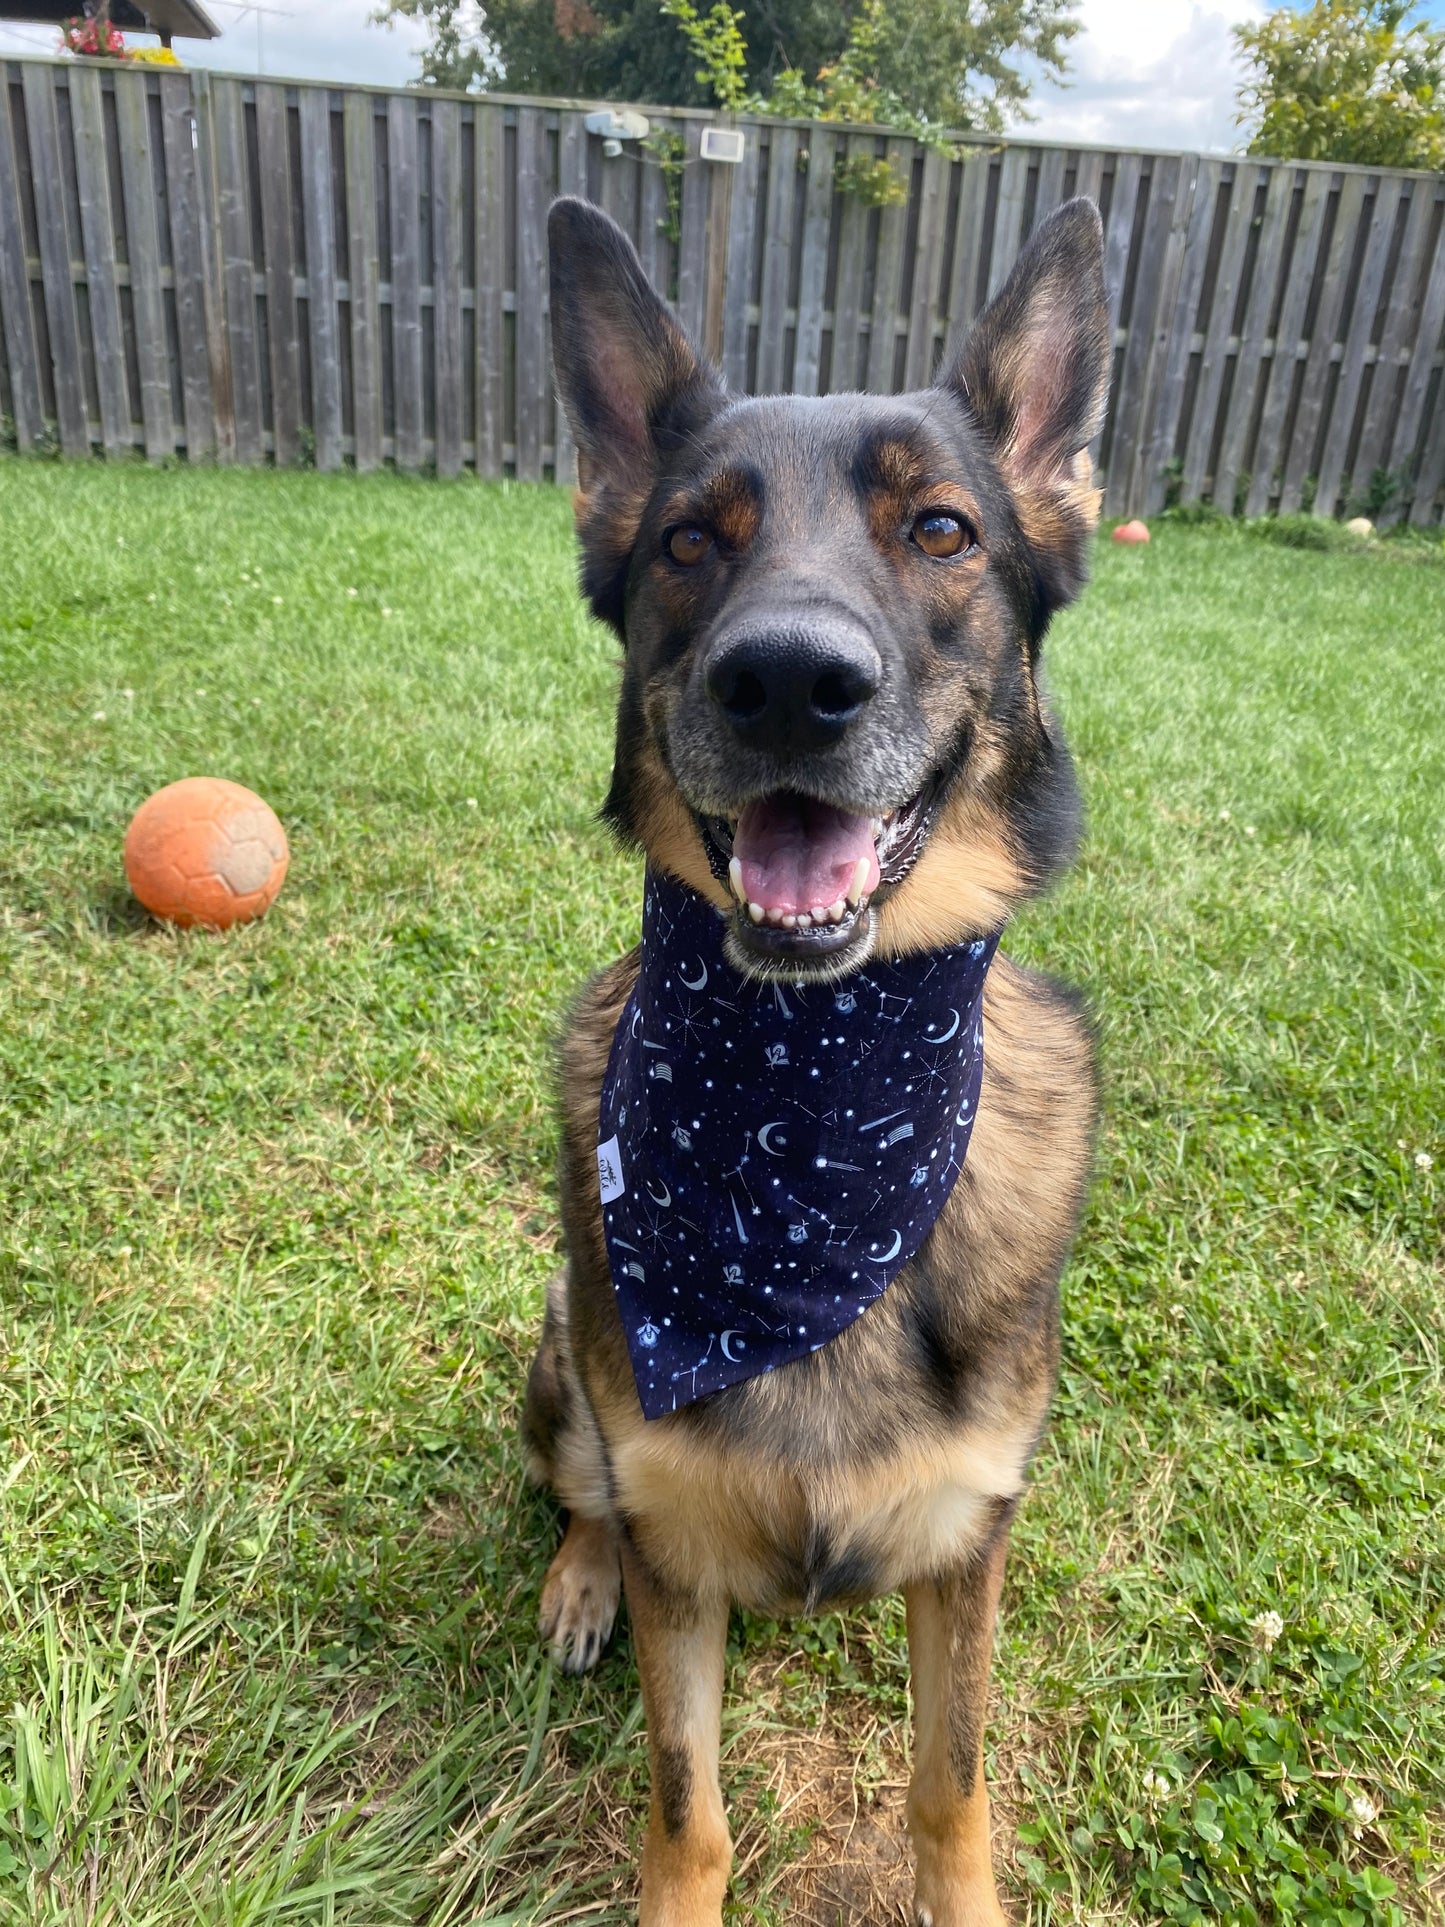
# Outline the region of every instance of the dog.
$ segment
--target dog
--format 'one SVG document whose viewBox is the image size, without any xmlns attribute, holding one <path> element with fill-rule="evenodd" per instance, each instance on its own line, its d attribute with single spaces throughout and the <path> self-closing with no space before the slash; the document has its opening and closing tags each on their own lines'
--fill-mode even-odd
<svg viewBox="0 0 1445 1927">
<path fill-rule="evenodd" d="M 756 1198 L 789 1134 L 701 1076 L 671 1079 L 672 1140 L 645 1183 L 658 1202 L 709 1143 L 704 1083 L 753 1156 L 752 1190 L 700 1185 L 689 1252 L 713 1295 L 699 1318 L 734 1316 L 698 1373 L 652 1371 L 669 1299 L 629 1301 L 650 1290 L 647 1254 L 622 1232 L 629 1196 L 601 1110 L 626 1115 L 616 1053 L 646 1027 L 644 952 L 614 962 L 581 995 L 561 1041 L 563 1274 L 551 1286 L 522 1421 L 528 1471 L 561 1501 L 567 1529 L 541 1590 L 541 1633 L 568 1671 L 596 1662 L 625 1591 L 644 1698 L 652 1781 L 639 1899 L 642 1927 L 718 1927 L 732 1856 L 717 1767 L 729 1605 L 786 1615 L 904 1592 L 917 1731 L 906 1815 L 915 1853 L 915 1919 L 932 1927 L 1004 1922 L 993 1875 L 982 1748 L 992 1643 L 1009 1531 L 1057 1382 L 1059 1278 L 1085 1197 L 1097 1114 L 1092 1033 L 1074 994 L 1000 956 L 978 963 L 1015 906 L 1047 886 L 1074 854 L 1080 813 L 1072 766 L 1040 684 L 1040 647 L 1052 615 L 1083 587 L 1099 506 L 1086 450 L 1103 423 L 1110 355 L 1098 210 L 1075 199 L 1037 226 L 1000 292 L 928 390 L 896 396 L 732 397 L 650 286 L 623 231 L 591 204 L 564 198 L 549 213 L 551 318 L 556 385 L 579 451 L 578 523 L 583 594 L 625 646 L 606 821 L 648 860 L 647 916 L 692 916 L 728 994 L 706 1049 L 747 1048 L 763 1018 L 808 1011 L 814 1039 L 843 1050 L 854 987 L 981 968 L 981 1086 L 967 1151 L 946 1116 L 937 1127 L 952 1164 L 915 1167 L 937 1195 L 892 1279 L 866 1259 L 867 1302 L 834 1310 L 825 1343 L 767 1323 L 743 1261 L 762 1261 L 739 1200 Z M 863 1039 L 884 1084 L 925 1041 L 903 1022 Z M 836 1122 L 855 1079 L 840 1057 L 838 1075 L 812 1086 Z M 829 1195 L 815 1189 L 805 1217 L 777 1234 L 805 1245 Z M 787 1041 L 759 1045 L 757 1078 L 786 1075 Z M 739 1366 L 745 1326 L 771 1348 L 763 1370 Z M 789 1116 L 823 1116 L 795 1079 Z M 796 1262 L 780 1242 L 763 1253 L 778 1277 Z M 710 975 L 702 960 L 677 967 L 688 992 Z M 904 1243 L 897 1231 L 864 1248 L 887 1259 Z M 793 1304 L 836 1304 L 824 1283 Z M 929 1058 L 951 1076 L 953 1043 Z"/>
</svg>

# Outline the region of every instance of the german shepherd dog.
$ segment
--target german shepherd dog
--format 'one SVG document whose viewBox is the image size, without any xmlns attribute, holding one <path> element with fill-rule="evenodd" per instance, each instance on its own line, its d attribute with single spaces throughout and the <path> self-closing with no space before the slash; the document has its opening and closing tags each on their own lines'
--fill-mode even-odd
<svg viewBox="0 0 1445 1927">
<path fill-rule="evenodd" d="M 557 386 L 579 450 L 578 514 L 584 595 L 625 646 L 607 819 L 620 838 L 715 907 L 735 970 L 792 981 L 840 978 L 877 953 L 896 958 L 994 932 L 1073 855 L 1079 812 L 1071 764 L 1040 687 L 1039 650 L 1052 614 L 1082 588 L 1099 507 L 1086 449 L 1102 424 L 1109 364 L 1100 221 L 1092 202 L 1074 199 L 1037 227 L 1003 288 L 931 389 L 897 396 L 731 397 L 650 286 L 624 233 L 594 206 L 563 198 L 550 211 L 551 310 Z M 561 1500 L 568 1524 L 541 1593 L 541 1632 L 568 1671 L 588 1669 L 604 1649 L 625 1587 L 647 1718 L 652 1797 L 640 1872 L 642 1927 L 718 1927 L 732 1856 L 717 1767 L 729 1603 L 773 1614 L 819 1610 L 903 1590 L 917 1734 L 906 1812 L 916 1856 L 915 1919 L 936 1927 L 1004 1922 L 993 1878 L 981 1742 L 1007 1538 L 1057 1381 L 1059 1276 L 1085 1196 L 1097 1107 L 1090 1031 L 1068 991 L 998 956 L 983 994 L 986 1070 L 967 1162 L 918 1253 L 859 1318 L 817 1351 L 653 1420 L 644 1420 L 609 1271 L 597 1162 L 599 1098 L 615 1030 L 640 968 L 636 950 L 595 978 L 572 1013 L 561 1049 L 564 1125 L 560 1196 L 568 1264 L 551 1289 L 522 1422 L 529 1471 Z M 736 894 L 742 836 L 787 843 L 805 877 L 822 841 L 866 819 L 872 855 L 844 900 L 789 916 Z"/>
</svg>

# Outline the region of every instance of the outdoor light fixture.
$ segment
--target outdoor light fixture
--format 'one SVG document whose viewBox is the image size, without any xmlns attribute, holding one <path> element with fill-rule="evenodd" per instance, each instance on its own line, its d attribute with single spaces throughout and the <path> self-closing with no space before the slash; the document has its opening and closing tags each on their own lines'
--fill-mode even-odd
<svg viewBox="0 0 1445 1927">
<path fill-rule="evenodd" d="M 742 131 L 708 126 L 701 133 L 700 155 L 703 160 L 732 165 L 740 164 L 744 157 L 745 137 Z"/>
<path fill-rule="evenodd" d="M 629 109 L 605 109 L 589 113 L 584 120 L 587 133 L 601 136 L 603 140 L 603 154 L 609 158 L 618 158 L 622 152 L 622 143 L 629 140 L 642 141 L 650 132 L 650 123 L 646 116 Z"/>
</svg>

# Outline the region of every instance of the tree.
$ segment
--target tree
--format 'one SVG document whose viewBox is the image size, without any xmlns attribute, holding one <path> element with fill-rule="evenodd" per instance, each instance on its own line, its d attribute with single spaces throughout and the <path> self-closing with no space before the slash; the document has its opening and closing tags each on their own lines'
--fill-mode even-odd
<svg viewBox="0 0 1445 1927">
<path fill-rule="evenodd" d="M 1250 129 L 1249 153 L 1276 157 L 1430 169 L 1445 168 L 1445 33 L 1411 21 L 1417 0 L 1319 0 L 1304 13 L 1281 7 L 1257 25 L 1235 28 L 1235 40 L 1253 68 L 1239 94 L 1239 124 Z"/>
<path fill-rule="evenodd" d="M 432 84 L 683 105 L 712 104 L 712 90 L 698 75 L 699 60 L 685 33 L 659 11 L 659 0 L 484 0 L 383 0 L 375 19 L 413 18 L 429 25 L 431 41 L 422 58 L 422 79 Z M 936 125 L 1001 131 L 1008 118 L 1025 118 L 1032 71 L 1062 77 L 1068 40 L 1078 31 L 1077 0 L 887 0 L 866 32 L 870 85 Z M 813 76 L 838 66 L 867 0 L 749 0 L 743 17 L 746 40 L 745 93 L 756 99 L 769 98 L 782 75 Z"/>
<path fill-rule="evenodd" d="M 1067 44 L 1080 31 L 1073 0 L 993 0 L 978 6 L 967 0 L 892 0 L 880 10 L 882 21 L 874 76 L 880 88 L 901 100 L 911 112 L 942 126 L 1001 134 L 1010 122 L 1032 118 L 1026 109 L 1032 86 L 1029 65 L 1055 81 L 1065 73 Z"/>
</svg>

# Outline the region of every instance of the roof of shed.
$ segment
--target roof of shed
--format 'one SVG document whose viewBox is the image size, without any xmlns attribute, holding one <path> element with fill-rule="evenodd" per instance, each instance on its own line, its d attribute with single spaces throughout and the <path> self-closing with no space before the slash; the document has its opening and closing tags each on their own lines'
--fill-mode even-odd
<svg viewBox="0 0 1445 1927">
<path fill-rule="evenodd" d="M 211 39 L 219 37 L 221 29 L 195 0 L 111 0 L 109 15 L 112 25 L 123 32 L 149 32 L 182 38 Z M 82 0 L 0 0 L 0 21 L 58 26 L 83 12 Z"/>
</svg>

